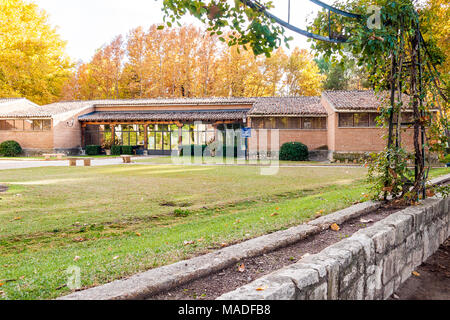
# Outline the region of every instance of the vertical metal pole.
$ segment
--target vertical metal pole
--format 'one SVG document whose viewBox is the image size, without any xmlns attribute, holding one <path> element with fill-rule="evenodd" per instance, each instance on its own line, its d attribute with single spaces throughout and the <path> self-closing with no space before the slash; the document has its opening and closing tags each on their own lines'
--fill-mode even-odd
<svg viewBox="0 0 450 320">
<path fill-rule="evenodd" d="M 421 40 L 419 36 L 420 32 L 420 26 L 418 21 L 417 25 L 418 41 L 418 53 L 419 75 L 419 100 L 421 112 L 421 116 L 423 120 L 424 117 L 423 104 L 423 87 L 422 70 L 421 47 Z M 425 173 L 425 148 L 424 143 L 425 145 L 424 127 L 425 126 L 421 125 L 421 133 L 422 155 L 422 166 L 423 170 L 422 185 L 422 191 L 423 199 L 427 198 L 426 197 Z"/>
<path fill-rule="evenodd" d="M 290 25 L 290 10 L 291 12 L 290 7 L 290 0 L 288 0 L 288 22 Z"/>
</svg>

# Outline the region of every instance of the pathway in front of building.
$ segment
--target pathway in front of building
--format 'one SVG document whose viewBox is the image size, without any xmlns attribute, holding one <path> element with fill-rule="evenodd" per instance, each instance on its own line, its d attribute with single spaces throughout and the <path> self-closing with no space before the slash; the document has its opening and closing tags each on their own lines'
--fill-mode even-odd
<svg viewBox="0 0 450 320">
<path fill-rule="evenodd" d="M 65 167 L 63 166 L 69 167 L 69 161 L 67 160 L 51 161 L 53 160 L 47 161 L 25 160 L 0 160 L 0 170 L 18 169 L 40 167 L 60 166 Z M 122 158 L 112 158 L 110 159 L 95 159 L 91 161 L 91 166 L 115 165 L 123 163 Z M 77 160 L 77 166 L 83 166 L 83 160 Z"/>
</svg>

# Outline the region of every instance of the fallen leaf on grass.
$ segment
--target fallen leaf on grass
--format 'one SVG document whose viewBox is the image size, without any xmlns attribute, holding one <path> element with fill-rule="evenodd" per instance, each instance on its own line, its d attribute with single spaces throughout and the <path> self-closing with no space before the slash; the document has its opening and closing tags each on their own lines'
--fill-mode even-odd
<svg viewBox="0 0 450 320">
<path fill-rule="evenodd" d="M 420 277 L 420 273 L 416 271 L 413 271 L 412 274 L 413 275 L 417 277 Z"/>
<path fill-rule="evenodd" d="M 80 238 L 74 238 L 73 241 L 76 242 L 83 242 L 87 240 L 84 238 L 78 237 Z"/>
<path fill-rule="evenodd" d="M 136 235 L 140 237 L 141 235 L 141 233 L 137 232 L 136 231 Z"/>
<path fill-rule="evenodd" d="M 4 283 L 0 283 L 0 287 L 4 285 Z"/>
<path fill-rule="evenodd" d="M 334 231 L 339 231 L 340 229 L 339 225 L 338 225 L 335 223 L 331 225 L 330 228 Z"/>
<path fill-rule="evenodd" d="M 238 267 L 238 271 L 242 273 L 245 272 L 246 269 L 244 264 L 242 264 Z"/>
<path fill-rule="evenodd" d="M 202 242 L 206 239 L 203 238 L 201 238 L 196 241 L 198 242 Z"/>
<path fill-rule="evenodd" d="M 280 214 L 276 212 L 272 214 L 271 213 L 271 217 L 277 216 Z"/>
<path fill-rule="evenodd" d="M 190 245 L 196 243 L 193 241 L 184 241 L 184 245 Z"/>
<path fill-rule="evenodd" d="M 79 256 L 75 256 L 73 260 L 73 261 L 77 261 L 81 258 Z"/>
<path fill-rule="evenodd" d="M 221 243 L 220 245 L 221 247 L 225 247 L 229 245 L 226 243 Z"/>
</svg>

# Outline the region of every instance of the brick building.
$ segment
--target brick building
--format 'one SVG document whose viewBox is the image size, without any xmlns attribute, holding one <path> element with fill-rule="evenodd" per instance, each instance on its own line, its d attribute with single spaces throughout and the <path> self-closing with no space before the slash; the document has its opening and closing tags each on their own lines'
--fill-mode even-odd
<svg viewBox="0 0 450 320">
<path fill-rule="evenodd" d="M 306 144 L 314 156 L 327 157 L 334 155 L 349 153 L 362 153 L 383 150 L 386 143 L 382 137 L 386 129 L 376 128 L 376 119 L 382 99 L 372 91 L 327 91 L 318 97 L 217 98 L 114 100 L 107 100 L 60 102 L 48 105 L 39 106 L 25 99 L 0 99 L 0 141 L 14 140 L 20 143 L 26 154 L 39 154 L 45 152 L 62 152 L 70 154 L 78 154 L 87 145 L 100 145 L 106 140 L 111 140 L 114 136 L 118 144 L 134 146 L 137 152 L 144 152 L 150 154 L 170 154 L 179 149 L 180 145 L 199 144 L 203 145 L 215 139 L 228 145 L 233 139 L 241 150 L 245 148 L 244 139 L 240 139 L 240 127 L 252 127 L 252 136 L 248 141 L 249 155 L 256 156 L 267 150 L 274 157 L 283 143 L 297 141 Z M 412 145 L 412 130 L 405 128 L 404 142 L 410 149 Z M 404 117 L 405 123 L 411 117 L 412 113 L 405 110 Z M 409 104 L 406 96 L 404 106 Z"/>
</svg>

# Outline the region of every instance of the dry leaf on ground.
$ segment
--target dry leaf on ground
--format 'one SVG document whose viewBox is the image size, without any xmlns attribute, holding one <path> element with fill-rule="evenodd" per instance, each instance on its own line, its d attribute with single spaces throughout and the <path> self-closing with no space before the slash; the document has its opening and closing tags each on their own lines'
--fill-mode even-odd
<svg viewBox="0 0 450 320">
<path fill-rule="evenodd" d="M 339 225 L 335 223 L 331 225 L 330 228 L 334 231 L 339 231 L 340 229 Z"/>
<path fill-rule="evenodd" d="M 420 273 L 416 271 L 413 271 L 412 274 L 413 275 L 417 277 L 420 277 Z"/>
<path fill-rule="evenodd" d="M 260 287 L 255 290 L 257 291 L 263 291 L 268 287 Z"/>
<path fill-rule="evenodd" d="M 246 269 L 244 264 L 242 264 L 238 267 L 238 271 L 242 273 L 243 271 L 244 273 Z"/>
</svg>

